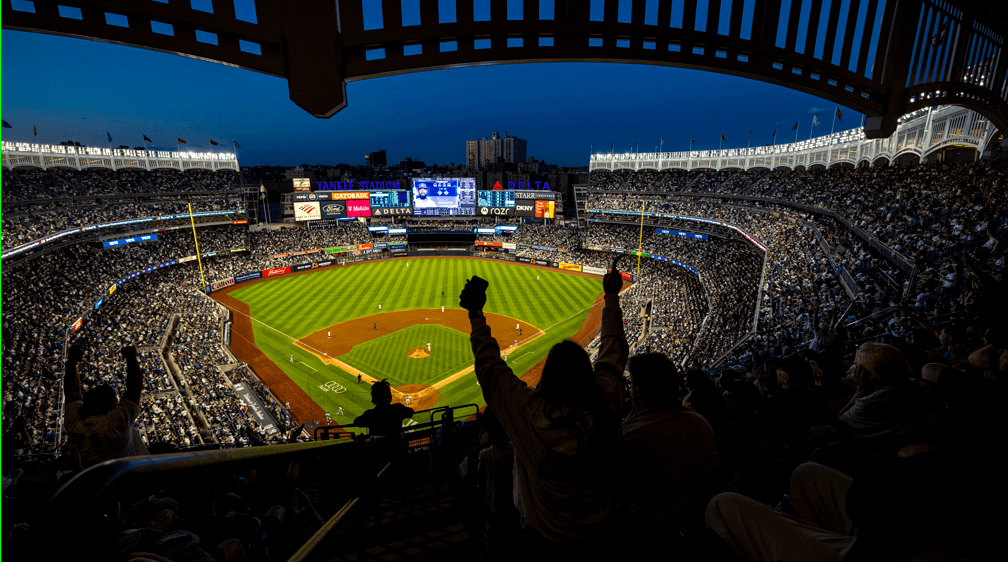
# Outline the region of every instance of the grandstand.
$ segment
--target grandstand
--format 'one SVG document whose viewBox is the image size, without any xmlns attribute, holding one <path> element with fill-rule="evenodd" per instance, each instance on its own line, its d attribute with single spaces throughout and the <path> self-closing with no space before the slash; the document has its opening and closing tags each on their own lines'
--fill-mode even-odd
<svg viewBox="0 0 1008 562">
<path fill-rule="evenodd" d="M 678 65 L 743 75 L 819 94 L 867 115 L 861 127 L 833 134 L 742 149 L 591 154 L 584 182 L 565 191 L 477 188 L 476 178 L 412 169 L 389 183 L 373 168 L 341 190 L 290 190 L 343 182 L 280 181 L 274 169 L 251 178 L 234 153 L 122 148 L 110 148 L 2 142 L 2 343 L 4 554 L 11 559 L 180 560 L 224 561 L 674 559 L 690 560 L 985 561 L 1005 558 L 998 508 L 1008 500 L 1001 468 L 1008 442 L 1008 344 L 1005 241 L 1008 236 L 1008 143 L 1003 138 L 1008 78 L 1003 19 L 981 6 L 955 0 L 752 2 L 555 2 L 400 2 L 283 2 L 256 0 L 260 20 L 235 19 L 238 1 L 122 7 L 132 28 L 87 1 L 83 9 L 37 0 L 3 5 L 19 28 L 145 46 L 288 78 L 293 99 L 316 116 L 330 116 L 346 104 L 345 79 L 463 66 L 549 59 Z M 261 180 L 280 186 L 293 218 L 270 217 Z M 405 23 L 413 5 L 424 26 Z"/>
</svg>

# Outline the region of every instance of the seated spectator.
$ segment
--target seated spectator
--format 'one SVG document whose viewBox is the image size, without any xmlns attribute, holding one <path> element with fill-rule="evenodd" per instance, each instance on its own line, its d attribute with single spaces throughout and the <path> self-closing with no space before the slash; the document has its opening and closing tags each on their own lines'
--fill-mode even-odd
<svg viewBox="0 0 1008 562">
<path fill-rule="evenodd" d="M 865 342 L 858 350 L 855 356 L 853 374 L 857 387 L 854 396 L 841 412 L 840 421 L 853 436 L 868 438 L 887 436 L 902 428 L 908 422 L 924 418 L 942 406 L 936 394 L 921 381 L 909 379 L 910 367 L 900 352 L 892 345 Z"/>
<path fill-rule="evenodd" d="M 824 420 L 836 420 L 844 406 L 850 401 L 856 390 L 856 386 L 841 381 L 844 375 L 843 364 L 839 357 L 829 352 L 821 352 L 810 357 L 810 365 L 812 370 L 815 387 L 812 396 L 820 411 L 818 416 Z"/>
<path fill-rule="evenodd" d="M 775 446 L 775 454 L 781 454 L 781 448 L 798 447 L 800 451 L 808 445 L 807 434 L 809 429 L 825 419 L 816 404 L 814 391 L 810 387 L 813 375 L 812 368 L 801 354 L 793 354 L 783 358 L 776 364 L 776 379 L 781 388 L 763 401 L 758 410 L 760 417 L 766 426 L 768 438 Z"/>
<path fill-rule="evenodd" d="M 69 441 L 75 445 L 79 452 L 84 466 L 90 466 L 107 460 L 135 456 L 146 456 L 148 452 L 134 424 L 139 412 L 143 378 L 140 369 L 135 347 L 130 346 L 123 348 L 121 352 L 127 363 L 127 387 L 121 400 L 117 399 L 115 391 L 109 385 L 100 385 L 88 391 L 86 395 L 81 396 L 81 384 L 77 374 L 77 365 L 83 356 L 83 350 L 75 344 L 68 352 L 65 380 L 66 403 L 64 420 Z"/>
<path fill-rule="evenodd" d="M 375 407 L 366 411 L 354 419 L 353 423 L 359 427 L 367 427 L 371 435 L 382 436 L 396 435 L 402 430 L 402 420 L 409 418 L 414 414 L 414 410 L 400 403 L 392 404 L 391 388 L 388 380 L 384 379 L 373 384 L 371 390 L 371 399 Z"/>
<path fill-rule="evenodd" d="M 653 531 L 690 530 L 701 528 L 704 509 L 710 498 L 725 488 L 714 432 L 709 423 L 698 413 L 677 403 L 675 399 L 679 378 L 674 364 L 663 354 L 650 353 L 633 357 L 630 361 L 630 374 L 633 385 L 631 395 L 635 409 L 622 425 L 624 448 L 620 471 L 627 476 L 629 496 L 636 500 L 638 511 L 654 527 Z"/>
<path fill-rule="evenodd" d="M 501 358 L 499 345 L 491 334 L 482 310 L 486 302 L 486 289 L 469 280 L 460 296 L 460 306 L 468 311 L 472 326 L 471 342 L 475 359 L 475 371 L 488 406 L 496 413 L 512 442 L 515 456 L 514 474 L 515 504 L 521 514 L 526 550 L 535 556 L 599 554 L 607 544 L 605 533 L 612 523 L 615 500 L 614 469 L 619 440 L 619 426 L 623 401 L 623 374 L 628 353 L 619 300 L 622 278 L 616 268 L 617 258 L 603 281 L 605 305 L 602 313 L 601 348 L 594 369 L 586 352 L 574 342 L 566 341 L 555 345 L 547 356 L 539 385 L 534 390 L 523 383 Z"/>
</svg>

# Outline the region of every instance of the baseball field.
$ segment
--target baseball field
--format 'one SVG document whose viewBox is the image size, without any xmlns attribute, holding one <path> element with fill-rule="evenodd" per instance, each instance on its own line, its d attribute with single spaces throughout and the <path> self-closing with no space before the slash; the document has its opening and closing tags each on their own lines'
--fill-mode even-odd
<svg viewBox="0 0 1008 562">
<path fill-rule="evenodd" d="M 485 313 L 491 328 L 516 376 L 531 375 L 553 344 L 578 334 L 590 312 L 595 320 L 600 312 L 600 278 L 494 260 L 459 258 L 414 258 L 375 261 L 250 282 L 214 296 L 235 310 L 232 349 L 254 368 L 280 400 L 290 401 L 297 419 L 323 421 L 328 411 L 336 424 L 346 425 L 370 406 L 370 382 L 387 378 L 393 388 L 393 401 L 407 403 L 417 411 L 446 405 L 485 404 L 472 367 L 468 314 L 458 306 L 458 296 L 466 280 L 476 274 L 490 282 Z M 415 423 L 429 422 L 427 415 L 417 414 Z"/>
</svg>

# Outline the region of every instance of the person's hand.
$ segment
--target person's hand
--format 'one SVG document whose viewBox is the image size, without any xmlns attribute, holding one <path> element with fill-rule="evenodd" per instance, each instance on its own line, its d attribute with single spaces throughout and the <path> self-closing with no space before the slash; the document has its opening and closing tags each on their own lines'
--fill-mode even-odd
<svg viewBox="0 0 1008 562">
<path fill-rule="evenodd" d="M 72 364 L 77 364 L 83 359 L 84 353 L 79 341 L 70 347 L 68 351 L 67 361 Z"/>
<path fill-rule="evenodd" d="M 611 267 L 608 273 L 603 278 L 603 287 L 605 294 L 618 294 L 623 285 L 623 278 L 617 268 L 617 264 L 624 254 L 619 254 L 614 259 Z"/>
<path fill-rule="evenodd" d="M 479 283 L 474 283 L 472 279 L 466 281 L 466 285 L 460 294 L 460 306 L 470 312 L 470 317 L 482 311 L 487 299 L 485 288 L 481 287 Z"/>
<path fill-rule="evenodd" d="M 137 357 L 137 352 L 135 346 L 127 346 L 121 349 L 121 356 L 128 360 L 131 359 L 135 360 Z"/>
</svg>

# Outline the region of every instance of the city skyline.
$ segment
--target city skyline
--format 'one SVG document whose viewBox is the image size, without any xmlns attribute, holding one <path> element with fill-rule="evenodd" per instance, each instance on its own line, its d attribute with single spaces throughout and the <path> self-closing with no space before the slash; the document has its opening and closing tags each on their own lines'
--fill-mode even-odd
<svg viewBox="0 0 1008 562">
<path fill-rule="evenodd" d="M 289 101 L 285 80 L 213 63 L 141 49 L 70 38 L 10 31 L 3 34 L 4 90 L 2 116 L 14 129 L 3 129 L 3 140 L 54 143 L 73 139 L 91 146 L 142 146 L 144 134 L 159 148 L 174 148 L 177 136 L 192 150 L 224 149 L 237 140 L 240 165 L 364 165 L 364 154 L 385 149 L 390 163 L 410 157 L 433 165 L 465 164 L 464 140 L 483 138 L 490 131 L 513 131 L 533 147 L 526 156 L 568 168 L 586 166 L 591 152 L 708 149 L 760 146 L 775 142 L 793 142 L 792 124 L 799 120 L 798 141 L 809 137 L 812 113 L 821 116 L 813 136 L 829 134 L 834 104 L 817 97 L 770 84 L 708 72 L 632 64 L 556 63 L 487 66 L 424 72 L 348 83 L 348 107 L 328 120 L 316 120 Z M 837 132 L 860 126 L 862 115 L 841 106 L 843 121 L 835 123 Z"/>
</svg>

